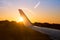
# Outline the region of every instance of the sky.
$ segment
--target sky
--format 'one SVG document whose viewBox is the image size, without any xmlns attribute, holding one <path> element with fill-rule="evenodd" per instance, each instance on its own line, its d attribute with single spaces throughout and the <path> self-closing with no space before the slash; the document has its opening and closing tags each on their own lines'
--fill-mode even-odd
<svg viewBox="0 0 60 40">
<path fill-rule="evenodd" d="M 32 22 L 39 22 L 46 23 L 44 22 L 51 23 L 56 23 L 60 24 L 60 0 L 0 0 L 0 20 L 4 20 L 17 21 L 20 19 L 20 15 L 19 14 L 18 9 L 22 9 L 27 16 L 30 20 Z"/>
</svg>

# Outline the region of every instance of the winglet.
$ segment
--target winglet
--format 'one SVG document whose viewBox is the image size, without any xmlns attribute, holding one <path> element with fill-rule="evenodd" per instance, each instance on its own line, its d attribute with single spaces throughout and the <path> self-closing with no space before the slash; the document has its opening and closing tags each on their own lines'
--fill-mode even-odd
<svg viewBox="0 0 60 40">
<path fill-rule="evenodd" d="M 25 22 L 23 22 L 25 26 L 32 26 L 32 24 L 28 18 L 22 10 L 23 9 L 18 9 L 19 12 L 21 17 L 23 17 L 24 21 Z"/>
</svg>

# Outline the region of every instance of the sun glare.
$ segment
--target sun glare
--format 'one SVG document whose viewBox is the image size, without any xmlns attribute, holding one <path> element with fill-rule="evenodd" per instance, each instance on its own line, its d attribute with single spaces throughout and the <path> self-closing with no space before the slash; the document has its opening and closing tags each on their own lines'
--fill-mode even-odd
<svg viewBox="0 0 60 40">
<path fill-rule="evenodd" d="M 23 17 L 20 17 L 17 22 L 23 22 L 23 20 L 24 22 Z"/>
</svg>

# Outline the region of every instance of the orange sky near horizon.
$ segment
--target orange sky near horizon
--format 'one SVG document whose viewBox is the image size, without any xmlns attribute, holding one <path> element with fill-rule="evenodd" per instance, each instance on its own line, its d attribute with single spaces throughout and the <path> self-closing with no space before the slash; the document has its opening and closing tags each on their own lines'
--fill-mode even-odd
<svg viewBox="0 0 60 40">
<path fill-rule="evenodd" d="M 43 17 L 44 15 L 42 16 L 39 14 L 39 15 L 38 14 L 34 14 L 35 12 L 26 8 L 22 8 L 24 12 L 33 24 L 34 22 L 41 22 L 41 23 L 44 23 L 47 22 L 47 23 L 57 23 L 60 24 L 60 19 L 57 18 L 57 17 L 54 18 L 54 17 L 50 17 L 51 16 Z M 0 18 L 0 20 L 9 20 L 9 21 L 16 21 L 16 22 L 19 22 L 20 21 L 20 15 L 18 9 L 14 9 L 12 8 L 13 10 L 10 9 L 8 10 L 8 9 L 5 10 L 5 12 L 2 13 L 7 13 L 7 14 L 1 15 L 2 17 Z M 13 10 L 14 10 L 14 11 Z M 37 12 L 36 13 L 37 13 Z M 46 16 L 46 15 L 45 16 Z"/>
</svg>

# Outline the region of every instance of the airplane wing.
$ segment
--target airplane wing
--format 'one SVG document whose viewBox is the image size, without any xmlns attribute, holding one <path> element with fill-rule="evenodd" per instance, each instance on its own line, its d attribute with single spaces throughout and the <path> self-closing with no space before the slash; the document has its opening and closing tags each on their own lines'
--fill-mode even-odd
<svg viewBox="0 0 60 40">
<path fill-rule="evenodd" d="M 19 12 L 22 17 L 23 17 L 24 21 L 24 23 L 23 21 L 24 25 L 36 31 L 49 35 L 51 39 L 56 40 L 60 40 L 60 30 L 49 28 L 44 27 L 40 27 L 32 25 L 32 24 L 28 18 L 22 10 L 23 9 L 19 9 Z"/>
<path fill-rule="evenodd" d="M 17 10 L 19 11 L 20 15 L 24 20 L 24 22 L 23 22 L 25 26 L 32 26 L 32 24 L 25 14 L 21 9 Z"/>
</svg>

